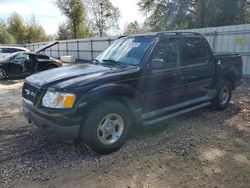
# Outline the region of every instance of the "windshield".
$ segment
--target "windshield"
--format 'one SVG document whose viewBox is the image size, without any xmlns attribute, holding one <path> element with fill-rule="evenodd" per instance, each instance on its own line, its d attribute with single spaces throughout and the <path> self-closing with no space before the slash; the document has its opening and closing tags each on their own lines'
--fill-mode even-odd
<svg viewBox="0 0 250 188">
<path fill-rule="evenodd" d="M 5 59 L 8 59 L 13 58 L 18 54 L 21 52 L 15 52 L 17 53 L 12 53 L 6 56 L 5 55 Z"/>
<path fill-rule="evenodd" d="M 109 47 L 96 58 L 96 60 L 102 63 L 107 62 L 107 61 L 121 63 L 125 65 L 139 65 L 146 52 L 152 43 L 154 39 L 152 36 L 135 36 L 137 37 L 122 38 L 117 40 Z"/>
</svg>

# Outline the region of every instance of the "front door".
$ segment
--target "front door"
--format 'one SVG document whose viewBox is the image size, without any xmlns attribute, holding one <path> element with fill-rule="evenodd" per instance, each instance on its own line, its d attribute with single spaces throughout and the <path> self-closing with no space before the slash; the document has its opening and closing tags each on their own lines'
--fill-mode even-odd
<svg viewBox="0 0 250 188">
<path fill-rule="evenodd" d="M 26 71 L 26 61 L 30 60 L 29 59 L 29 55 L 26 53 L 20 53 L 18 54 L 10 60 L 10 73 L 13 75 L 21 75 L 25 73 Z"/>
<path fill-rule="evenodd" d="M 149 66 L 147 77 L 147 81 L 145 85 L 144 100 L 144 108 L 146 113 L 151 111 L 158 110 L 165 107 L 177 104 L 184 90 L 184 85 L 181 78 L 182 74 L 180 70 L 180 59 L 181 55 L 180 46 L 180 39 L 176 38 L 165 38 L 160 40 L 154 49 L 151 57 L 149 61 L 149 65 L 153 59 L 158 60 L 163 60 L 164 64 L 163 68 L 156 68 Z"/>
</svg>

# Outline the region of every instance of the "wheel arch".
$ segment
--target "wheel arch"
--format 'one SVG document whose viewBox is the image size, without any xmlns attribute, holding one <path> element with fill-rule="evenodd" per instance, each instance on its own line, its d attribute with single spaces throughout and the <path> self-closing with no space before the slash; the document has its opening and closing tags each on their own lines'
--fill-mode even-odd
<svg viewBox="0 0 250 188">
<path fill-rule="evenodd" d="M 232 87 L 233 90 L 234 88 L 234 87 L 236 80 L 236 76 L 234 72 L 230 72 L 228 73 L 223 76 L 222 76 L 221 80 L 222 79 L 229 81 Z"/>
<path fill-rule="evenodd" d="M 116 101 L 120 103 L 125 106 L 132 118 L 132 121 L 135 122 L 140 121 L 141 115 L 141 103 L 142 105 L 141 97 L 142 99 L 141 94 L 130 86 L 121 84 L 107 84 L 109 85 L 100 86 L 91 90 L 89 92 L 79 99 L 78 104 L 79 107 L 80 105 L 80 108 L 87 108 L 87 111 L 103 101 L 110 101 L 108 100 Z"/>
</svg>

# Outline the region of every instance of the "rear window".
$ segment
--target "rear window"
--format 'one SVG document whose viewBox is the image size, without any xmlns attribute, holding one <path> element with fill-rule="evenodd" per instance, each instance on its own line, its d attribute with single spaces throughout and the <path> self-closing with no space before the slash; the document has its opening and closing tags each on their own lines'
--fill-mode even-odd
<svg viewBox="0 0 250 188">
<path fill-rule="evenodd" d="M 1 48 L 0 51 L 2 53 L 12 53 L 10 49 L 8 48 Z"/>
<path fill-rule="evenodd" d="M 13 48 L 0 48 L 0 53 L 15 53 L 16 52 L 23 51 L 25 50 Z"/>
<path fill-rule="evenodd" d="M 15 52 L 25 51 L 26 50 L 20 49 L 15 49 L 16 51 Z"/>
<path fill-rule="evenodd" d="M 185 38 L 183 42 L 183 60 L 184 66 L 192 65 L 196 64 L 205 63 L 208 61 L 209 57 L 207 46 L 203 38 Z"/>
</svg>

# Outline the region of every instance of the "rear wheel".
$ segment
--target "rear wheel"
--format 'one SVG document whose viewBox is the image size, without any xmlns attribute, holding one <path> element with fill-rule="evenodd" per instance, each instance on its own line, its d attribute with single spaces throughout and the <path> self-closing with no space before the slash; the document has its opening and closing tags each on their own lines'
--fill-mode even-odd
<svg viewBox="0 0 250 188">
<path fill-rule="evenodd" d="M 213 101 L 213 105 L 212 106 L 216 108 L 218 110 L 222 110 L 226 109 L 228 105 L 230 102 L 232 94 L 232 87 L 229 81 L 225 80 L 220 80 L 217 87 L 218 94 L 217 95 Z"/>
<path fill-rule="evenodd" d="M 3 80 L 7 78 L 7 74 L 5 70 L 2 68 L 0 68 L 0 80 Z"/>
<path fill-rule="evenodd" d="M 91 149 L 97 153 L 102 154 L 107 154 L 115 151 L 119 149 L 123 145 L 126 140 L 130 126 L 131 122 L 128 111 L 123 105 L 118 102 L 114 101 L 105 101 L 107 102 L 100 103 L 89 112 L 82 126 L 80 135 L 85 144 Z"/>
</svg>

